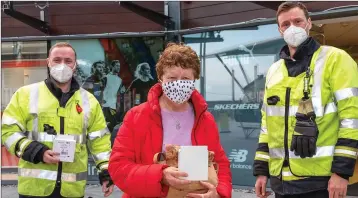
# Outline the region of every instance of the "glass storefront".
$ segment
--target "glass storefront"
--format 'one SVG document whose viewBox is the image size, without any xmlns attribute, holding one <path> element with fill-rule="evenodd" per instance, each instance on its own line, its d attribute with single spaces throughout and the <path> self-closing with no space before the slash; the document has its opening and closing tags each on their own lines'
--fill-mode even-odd
<svg viewBox="0 0 358 198">
<path fill-rule="evenodd" d="M 266 74 L 268 69 L 278 58 L 278 54 L 284 42 L 277 30 L 277 24 L 265 25 L 239 30 L 227 30 L 187 35 L 183 35 L 183 40 L 194 49 L 201 58 L 201 65 L 204 79 L 199 82 L 204 83 L 201 91 L 208 103 L 209 109 L 215 118 L 220 132 L 222 144 L 231 163 L 231 168 L 233 179 L 232 183 L 235 185 L 248 186 L 254 186 L 255 182 L 255 178 L 252 174 L 254 157 L 257 146 L 260 129 L 262 100 Z"/>
<path fill-rule="evenodd" d="M 30 42 L 2 42 L 1 51 L 1 65 L 2 69 L 1 76 L 2 81 L 1 82 L 2 88 L 1 97 L 1 112 L 5 109 L 13 94 L 17 89 L 23 86 L 46 79 L 47 73 L 47 66 L 46 62 L 47 54 L 47 41 L 32 41 Z"/>
<path fill-rule="evenodd" d="M 256 178 L 252 176 L 254 158 L 260 132 L 262 100 L 267 70 L 279 57 L 279 51 L 285 43 L 277 30 L 277 24 L 270 24 L 246 28 L 205 32 L 183 35 L 183 42 L 192 47 L 200 57 L 202 71 L 200 80 L 195 81 L 196 87 L 207 101 L 209 110 L 214 116 L 219 129 L 222 144 L 231 163 L 233 184 L 243 186 L 254 186 Z M 76 49 L 78 66 L 76 70 L 75 77 L 82 87 L 94 94 L 102 106 L 110 131 L 116 133 L 125 114 L 130 108 L 146 101 L 148 90 L 157 80 L 155 65 L 164 47 L 164 37 L 130 37 L 126 38 L 114 38 L 15 42 L 2 42 L 2 70 L 1 74 L 2 86 L 2 96 L 1 109 L 4 110 L 12 95 L 19 87 L 44 80 L 47 76 L 47 66 L 46 59 L 49 48 L 58 42 L 67 41 Z M 17 157 L 11 156 L 2 146 L 2 167 L 17 167 Z M 358 61 L 356 43 L 347 40 L 347 51 Z M 98 180 L 94 165 L 89 163 L 89 180 Z"/>
</svg>

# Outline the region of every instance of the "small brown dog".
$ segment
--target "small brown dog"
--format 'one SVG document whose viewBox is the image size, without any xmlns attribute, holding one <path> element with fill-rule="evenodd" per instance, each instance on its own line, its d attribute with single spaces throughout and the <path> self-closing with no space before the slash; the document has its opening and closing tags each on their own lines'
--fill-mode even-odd
<svg viewBox="0 0 358 198">
<path fill-rule="evenodd" d="M 167 198 L 181 198 L 185 197 L 188 193 L 194 193 L 203 194 L 208 192 L 208 189 L 203 186 L 199 181 L 194 181 L 196 182 L 191 182 L 190 184 L 182 185 L 174 187 L 169 187 Z M 166 164 L 169 166 L 178 168 L 178 155 L 180 147 L 181 146 L 171 145 L 166 145 L 165 149 L 165 153 L 158 153 L 154 155 L 154 160 L 153 158 L 154 163 L 162 164 Z M 214 152 L 210 151 L 209 152 L 209 158 L 208 181 L 204 181 L 210 183 L 215 186 L 217 186 L 218 182 L 217 171 L 217 167 L 215 163 L 213 162 L 214 158 Z"/>
</svg>

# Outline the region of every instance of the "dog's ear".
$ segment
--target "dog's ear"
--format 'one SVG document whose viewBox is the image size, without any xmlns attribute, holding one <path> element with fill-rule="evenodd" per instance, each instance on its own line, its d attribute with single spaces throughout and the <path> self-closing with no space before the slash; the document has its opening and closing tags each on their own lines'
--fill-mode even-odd
<svg viewBox="0 0 358 198">
<path fill-rule="evenodd" d="M 154 155 L 153 162 L 157 164 L 160 163 L 162 163 L 166 161 L 166 158 L 165 153 L 159 152 L 161 153 L 157 153 Z"/>
<path fill-rule="evenodd" d="M 158 162 L 161 162 L 166 160 L 166 156 L 164 152 L 163 154 L 162 152 L 158 154 L 157 159 Z"/>
</svg>

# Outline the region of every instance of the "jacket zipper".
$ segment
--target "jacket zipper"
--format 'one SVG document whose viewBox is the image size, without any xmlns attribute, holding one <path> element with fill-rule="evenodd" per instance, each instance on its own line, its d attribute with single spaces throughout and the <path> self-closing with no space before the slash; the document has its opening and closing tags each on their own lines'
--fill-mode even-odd
<svg viewBox="0 0 358 198">
<path fill-rule="evenodd" d="M 202 115 L 207 109 L 207 108 L 203 110 L 200 114 L 197 121 L 196 121 L 195 125 L 193 129 L 194 131 L 193 130 L 194 136 L 194 137 L 196 145 L 198 145 L 197 139 L 196 136 L 196 129 L 198 125 L 200 119 Z"/>
<path fill-rule="evenodd" d="M 59 162 L 58 168 L 58 172 L 56 182 L 56 186 L 59 187 L 61 186 L 62 168 L 62 164 L 63 166 L 62 162 Z M 60 116 L 60 134 L 63 135 L 64 133 L 64 117 Z M 64 108 L 66 104 L 63 104 L 64 94 L 62 94 L 61 98 L 59 102 L 60 102 L 60 107 Z"/>
<path fill-rule="evenodd" d="M 285 155 L 284 166 L 289 166 L 289 159 L 288 142 L 288 124 L 289 112 L 290 98 L 290 94 L 291 88 L 287 88 L 286 90 L 285 107 L 285 126 L 284 143 Z"/>
</svg>

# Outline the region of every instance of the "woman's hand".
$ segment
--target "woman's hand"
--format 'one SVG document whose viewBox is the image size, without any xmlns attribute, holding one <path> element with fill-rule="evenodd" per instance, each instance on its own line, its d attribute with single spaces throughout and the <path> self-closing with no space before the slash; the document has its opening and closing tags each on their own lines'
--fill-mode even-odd
<svg viewBox="0 0 358 198">
<path fill-rule="evenodd" d="M 220 198 L 220 195 L 218 194 L 215 186 L 209 183 L 205 182 L 200 181 L 202 182 L 200 182 L 204 187 L 208 188 L 208 192 L 204 194 L 200 194 L 192 193 L 187 194 L 187 197 L 198 198 Z"/>
<path fill-rule="evenodd" d="M 169 167 L 163 170 L 163 177 L 162 181 L 165 182 L 163 183 L 169 186 L 175 187 L 179 185 L 185 185 L 190 183 L 190 180 L 180 179 L 180 177 L 186 177 L 188 176 L 187 173 L 181 172 L 177 169 L 179 168 Z"/>
</svg>

